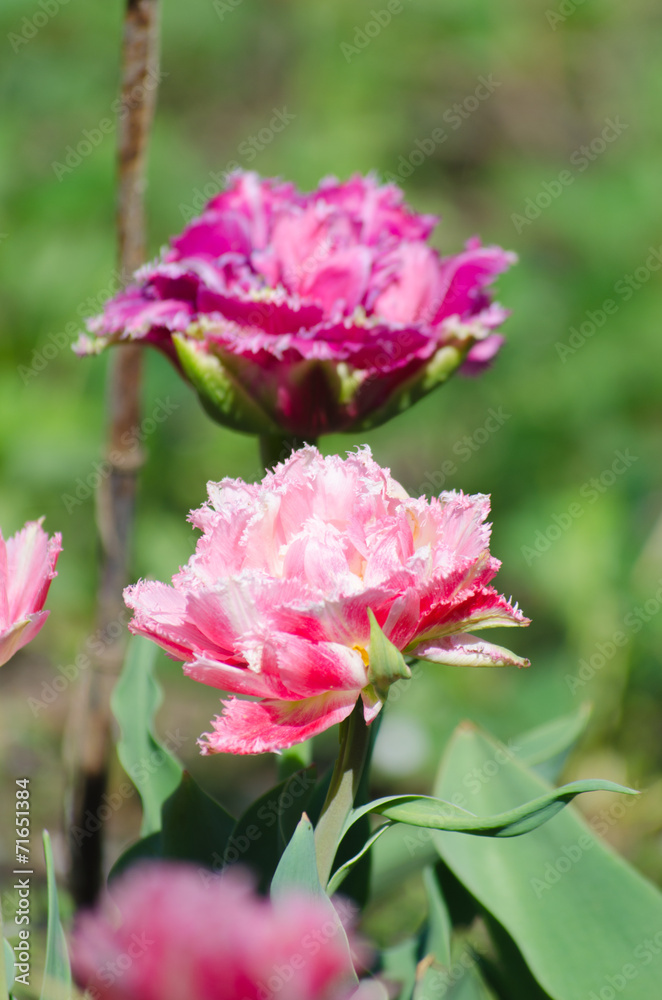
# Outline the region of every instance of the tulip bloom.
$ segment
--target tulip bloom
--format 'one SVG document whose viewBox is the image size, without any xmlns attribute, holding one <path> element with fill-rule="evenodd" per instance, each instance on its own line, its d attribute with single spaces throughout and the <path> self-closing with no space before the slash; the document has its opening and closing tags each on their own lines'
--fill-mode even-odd
<svg viewBox="0 0 662 1000">
<path fill-rule="evenodd" d="M 170 245 L 159 260 L 137 271 L 135 283 L 109 301 L 101 314 L 87 324 L 94 337 L 82 337 L 75 350 L 92 354 L 109 344 L 136 341 L 159 347 L 194 385 L 205 408 L 216 420 L 233 428 L 263 435 L 292 435 L 309 441 L 324 433 L 365 429 L 379 424 L 429 392 L 464 362 L 467 372 L 477 373 L 491 361 L 504 339 L 494 332 L 509 314 L 490 300 L 487 286 L 517 258 L 495 246 L 483 247 L 475 237 L 455 256 L 442 257 L 426 242 L 437 220 L 408 209 L 397 186 L 354 175 L 346 184 L 327 177 L 311 194 L 302 194 L 291 184 L 240 172 L 232 176 L 228 190 L 216 196 Z"/>
<path fill-rule="evenodd" d="M 33 639 L 43 626 L 50 613 L 43 610 L 51 580 L 57 575 L 55 567 L 61 548 L 61 537 L 59 533 L 49 538 L 42 528 L 42 520 L 29 523 L 6 542 L 0 531 L 0 666 L 7 662 L 17 651 Z"/>
<path fill-rule="evenodd" d="M 507 650 L 477 639 L 469 632 L 490 627 L 528 624 L 522 613 L 488 585 L 501 564 L 489 554 L 488 496 L 447 492 L 434 499 L 414 499 L 373 460 L 367 447 L 343 460 L 337 456 L 324 457 L 310 445 L 298 451 L 256 485 L 230 479 L 208 484 L 209 502 L 189 516 L 202 533 L 195 553 L 169 585 L 143 580 L 125 591 L 125 602 L 135 613 L 129 629 L 155 641 L 173 658 L 184 661 L 185 674 L 205 684 L 260 700 L 230 699 L 201 742 L 202 752 L 256 753 L 284 748 L 309 738 L 346 718 L 361 697 L 367 723 L 380 711 L 383 696 L 373 676 L 379 665 L 370 662 L 371 612 L 389 642 L 404 654 L 444 664 L 479 666 L 529 664 Z"/>
<path fill-rule="evenodd" d="M 185 864 L 160 862 L 133 869 L 113 887 L 112 896 L 101 911 L 81 916 L 72 941 L 72 962 L 75 978 L 95 1000 L 260 1000 L 281 994 L 291 1000 L 337 1000 L 350 996 L 353 970 L 347 939 L 339 921 L 329 911 L 328 902 L 294 893 L 274 903 L 254 895 L 249 879 L 236 871 L 201 878 L 201 870 Z"/>
</svg>

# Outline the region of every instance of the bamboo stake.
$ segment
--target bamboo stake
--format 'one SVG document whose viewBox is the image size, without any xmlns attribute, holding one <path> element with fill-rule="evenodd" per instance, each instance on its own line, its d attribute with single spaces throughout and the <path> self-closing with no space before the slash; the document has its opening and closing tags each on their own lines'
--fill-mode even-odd
<svg viewBox="0 0 662 1000">
<path fill-rule="evenodd" d="M 135 443 L 135 430 L 141 423 L 142 348 L 136 344 L 113 348 L 109 378 L 107 458 L 111 471 L 102 481 L 97 494 L 97 520 L 102 552 L 101 576 L 98 594 L 97 622 L 104 648 L 83 677 L 73 715 L 69 742 L 72 747 L 74 775 L 71 808 L 70 855 L 70 884 L 76 906 L 82 907 L 94 904 L 103 883 L 104 801 L 112 743 L 110 698 L 124 655 L 127 613 L 121 595 L 128 580 L 131 529 L 133 521 L 138 470 L 143 462 L 143 452 Z M 159 0 L 127 0 L 123 34 L 120 106 L 118 126 L 118 200 L 116 217 L 120 274 L 127 279 L 144 261 L 145 247 L 144 203 L 146 156 L 158 85 Z"/>
</svg>

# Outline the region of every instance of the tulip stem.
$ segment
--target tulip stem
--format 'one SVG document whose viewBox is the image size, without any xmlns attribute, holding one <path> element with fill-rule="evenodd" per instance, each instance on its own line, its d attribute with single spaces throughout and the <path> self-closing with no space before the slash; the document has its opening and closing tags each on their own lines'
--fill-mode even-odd
<svg viewBox="0 0 662 1000">
<path fill-rule="evenodd" d="M 362 701 L 360 697 L 351 715 L 340 724 L 340 749 L 325 802 L 315 830 L 315 841 L 320 882 L 325 888 L 329 880 L 343 827 L 354 803 L 368 754 L 370 743 L 370 733 L 364 718 Z"/>
<path fill-rule="evenodd" d="M 297 450 L 307 443 L 316 446 L 316 439 L 308 439 L 308 441 L 294 435 L 282 434 L 264 434 L 259 436 L 260 456 L 265 470 L 270 471 L 277 464 L 286 460 L 293 450 Z"/>
</svg>

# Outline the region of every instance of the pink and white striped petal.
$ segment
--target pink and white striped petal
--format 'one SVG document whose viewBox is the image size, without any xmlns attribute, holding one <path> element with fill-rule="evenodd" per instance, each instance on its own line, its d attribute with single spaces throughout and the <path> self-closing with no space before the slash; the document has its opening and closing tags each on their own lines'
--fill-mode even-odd
<svg viewBox="0 0 662 1000">
<path fill-rule="evenodd" d="M 299 701 L 272 701 L 250 702 L 234 698 L 224 703 L 224 713 L 213 720 L 214 732 L 204 734 L 199 743 L 203 754 L 221 753 L 250 754 L 281 750 L 302 742 L 341 722 L 351 714 L 359 693 L 355 692 L 334 692 Z"/>
</svg>

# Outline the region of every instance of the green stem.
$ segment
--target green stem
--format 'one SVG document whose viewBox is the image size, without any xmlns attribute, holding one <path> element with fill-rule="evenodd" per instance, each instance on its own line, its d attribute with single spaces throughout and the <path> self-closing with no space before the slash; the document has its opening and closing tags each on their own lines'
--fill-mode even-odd
<svg viewBox="0 0 662 1000">
<path fill-rule="evenodd" d="M 277 464 L 286 460 L 290 455 L 292 451 L 300 448 L 306 443 L 316 445 L 316 439 L 311 438 L 306 441 L 294 435 L 282 434 L 271 435 L 265 434 L 259 436 L 260 455 L 265 470 L 270 470 Z"/>
<path fill-rule="evenodd" d="M 370 733 L 364 719 L 362 702 L 360 697 L 352 713 L 340 726 L 340 749 L 325 802 L 315 832 L 315 841 L 320 881 L 325 888 L 329 881 L 342 830 L 354 803 L 370 745 Z"/>
</svg>

